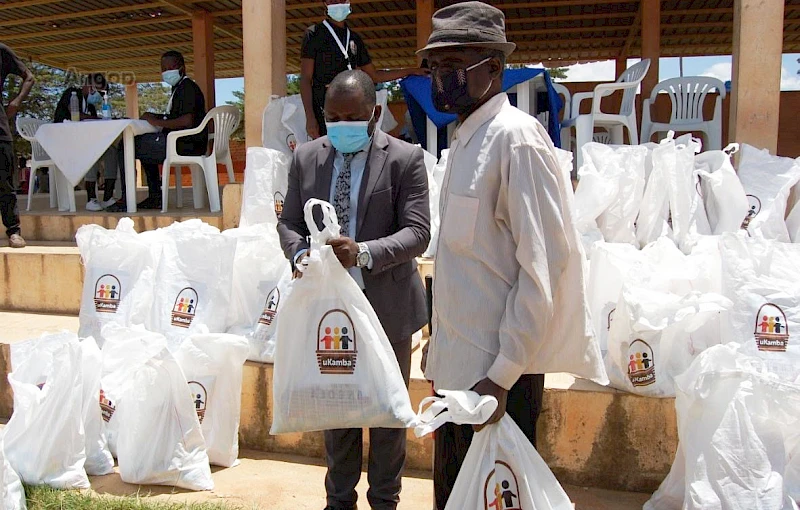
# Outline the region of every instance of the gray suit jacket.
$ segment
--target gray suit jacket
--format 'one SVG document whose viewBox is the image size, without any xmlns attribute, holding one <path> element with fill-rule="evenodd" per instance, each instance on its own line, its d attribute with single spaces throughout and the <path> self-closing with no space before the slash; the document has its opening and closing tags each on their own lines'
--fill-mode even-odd
<svg viewBox="0 0 800 510">
<path fill-rule="evenodd" d="M 418 272 L 415 258 L 423 253 L 430 240 L 430 218 L 427 177 L 422 150 L 377 130 L 370 148 L 359 195 L 355 241 L 368 244 L 373 261 L 372 270 L 362 269 L 366 294 L 385 330 L 391 343 L 406 340 L 427 322 L 427 309 L 423 284 Z M 305 223 L 303 208 L 307 200 L 314 198 L 329 201 L 335 151 L 326 136 L 297 147 L 289 173 L 288 190 L 277 228 L 285 255 L 291 262 L 297 252 L 308 247 L 307 239 L 309 232 Z"/>
</svg>

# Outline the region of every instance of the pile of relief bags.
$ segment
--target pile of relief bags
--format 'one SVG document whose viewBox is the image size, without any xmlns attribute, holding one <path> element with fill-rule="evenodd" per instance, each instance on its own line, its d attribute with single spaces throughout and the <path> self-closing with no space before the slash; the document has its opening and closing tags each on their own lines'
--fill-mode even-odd
<svg viewBox="0 0 800 510">
<path fill-rule="evenodd" d="M 742 146 L 736 172 L 731 161 L 739 146 L 729 146 L 726 150 L 700 152 L 700 142 L 689 137 L 673 139 L 671 135 L 661 143 L 636 146 L 609 146 L 592 143 L 584 147 L 584 161 L 575 195 L 576 223 L 587 253 L 587 298 L 597 339 L 600 344 L 611 386 L 640 396 L 675 397 L 680 445 L 670 474 L 644 508 L 650 510 L 726 508 L 731 509 L 796 509 L 800 498 L 800 320 L 800 180 L 800 159 L 780 158 L 746 145 Z"/>
</svg>

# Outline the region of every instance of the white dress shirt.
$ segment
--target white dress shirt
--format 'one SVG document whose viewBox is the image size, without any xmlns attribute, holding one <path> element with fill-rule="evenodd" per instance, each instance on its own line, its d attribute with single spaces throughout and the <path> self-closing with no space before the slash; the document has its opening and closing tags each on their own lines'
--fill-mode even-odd
<svg viewBox="0 0 800 510">
<path fill-rule="evenodd" d="M 547 132 L 534 118 L 510 105 L 506 94 L 498 94 L 475 111 L 457 129 L 451 146 L 440 201 L 441 226 L 434 276 L 433 334 L 427 358 L 426 378 L 433 381 L 436 389 L 467 390 L 486 377 L 509 390 L 523 374 L 567 372 L 603 383 L 607 381 L 600 351 L 591 332 L 584 290 L 582 249 L 572 219 L 571 188 L 560 168 Z"/>
</svg>

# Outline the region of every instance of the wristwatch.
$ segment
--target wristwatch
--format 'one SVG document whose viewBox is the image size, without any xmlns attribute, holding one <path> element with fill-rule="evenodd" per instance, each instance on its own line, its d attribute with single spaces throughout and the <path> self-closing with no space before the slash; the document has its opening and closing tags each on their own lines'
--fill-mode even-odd
<svg viewBox="0 0 800 510">
<path fill-rule="evenodd" d="M 359 249 L 356 256 L 356 267 L 361 268 L 367 267 L 369 263 L 370 259 L 370 254 L 366 244 L 364 243 L 358 243 L 358 247 Z"/>
</svg>

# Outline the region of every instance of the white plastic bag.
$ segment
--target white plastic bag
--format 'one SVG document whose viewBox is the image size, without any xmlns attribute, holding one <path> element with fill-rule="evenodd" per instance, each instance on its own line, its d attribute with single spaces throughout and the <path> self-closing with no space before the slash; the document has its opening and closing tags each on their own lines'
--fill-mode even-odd
<svg viewBox="0 0 800 510">
<path fill-rule="evenodd" d="M 83 428 L 81 350 L 75 335 L 66 333 L 25 342 L 27 345 L 12 345 L 12 372 L 7 376 L 14 395 L 14 411 L 5 429 L 4 444 L 6 458 L 24 483 L 34 485 L 46 485 L 62 489 L 87 489 L 90 485 L 84 466 L 86 459 L 86 439 Z"/>
<path fill-rule="evenodd" d="M 607 242 L 635 243 L 635 224 L 645 187 L 645 161 L 647 154 L 647 148 L 640 146 L 610 146 L 593 142 L 582 146 L 584 165 L 579 171 L 580 181 L 575 193 L 575 219 L 578 230 L 583 234 L 589 231 L 596 223 Z"/>
<path fill-rule="evenodd" d="M 698 173 L 695 169 L 695 154 L 700 151 L 700 143 L 693 140 L 685 144 L 680 144 L 676 141 L 665 144 L 670 151 L 665 157 L 667 161 L 664 167 L 669 196 L 671 219 L 671 225 L 675 242 L 685 253 L 689 253 L 696 242 L 698 236 L 711 234 L 711 230 L 706 213 Z"/>
<path fill-rule="evenodd" d="M 633 287 L 625 287 L 615 311 L 613 323 L 609 332 L 606 367 L 611 387 L 641 395 L 656 397 L 671 397 L 675 395 L 674 378 L 688 369 L 695 357 L 711 346 L 722 343 L 720 317 L 732 304 L 721 295 L 693 293 L 682 296 L 671 293 Z"/>
<path fill-rule="evenodd" d="M 200 423 L 183 372 L 172 354 L 165 347 L 151 357 L 153 343 L 142 346 L 142 350 L 131 352 L 125 349 L 131 342 L 109 342 L 104 347 L 104 355 L 118 359 L 127 355 L 128 359 L 120 368 L 102 377 L 102 388 L 110 400 L 117 402 L 113 420 L 118 420 L 119 428 L 116 444 L 120 477 L 125 482 L 135 484 L 169 485 L 192 490 L 213 490 L 208 457 Z M 109 336 L 136 336 L 136 331 L 108 331 Z"/>
<path fill-rule="evenodd" d="M 247 149 L 245 178 L 243 187 L 240 220 L 239 227 L 245 227 L 260 224 L 270 225 L 274 228 L 277 224 L 277 219 L 282 210 L 288 184 L 288 174 L 292 156 L 269 148 L 251 147 Z"/>
<path fill-rule="evenodd" d="M 746 217 L 749 208 L 747 198 L 742 184 L 731 163 L 731 155 L 738 151 L 738 144 L 732 144 L 723 151 L 708 151 L 695 156 L 695 168 L 700 178 L 700 189 L 703 198 L 711 232 L 717 235 L 728 232 L 735 232 L 741 228 L 742 220 Z"/>
<path fill-rule="evenodd" d="M 498 422 L 488 426 L 474 435 L 472 441 L 444 510 L 524 509 L 529 510 L 573 510 L 573 505 L 555 477 L 528 439 L 507 414 Z M 420 420 L 424 425 L 416 429 L 417 433 L 428 433 L 447 421 L 462 424 L 473 424 L 484 423 L 497 407 L 497 401 L 492 397 L 481 397 L 476 393 L 470 392 L 442 392 L 444 399 L 433 398 L 425 399 L 420 406 Z M 422 406 L 432 401 L 430 410 L 422 411 Z"/>
<path fill-rule="evenodd" d="M 155 297 L 150 320 L 145 327 L 150 331 L 160 333 L 167 337 L 171 349 L 177 348 L 181 340 L 204 326 L 211 332 L 224 332 L 230 303 L 234 259 L 236 248 L 236 239 L 220 235 L 219 230 L 204 223 L 200 220 L 189 220 L 160 230 L 156 233 L 163 239 L 163 249 L 156 275 Z"/>
<path fill-rule="evenodd" d="M 85 269 L 83 292 L 81 301 L 79 334 L 82 339 L 92 335 L 101 347 L 104 340 L 101 333 L 102 326 L 111 321 L 123 325 L 141 324 L 146 321 L 152 305 L 155 273 L 161 249 L 160 243 L 147 243 L 133 228 L 133 221 L 129 218 L 122 218 L 114 231 L 95 225 L 86 225 L 79 228 L 76 235 L 77 243 Z"/>
<path fill-rule="evenodd" d="M 726 338 L 743 346 L 743 352 L 773 358 L 784 356 L 788 350 L 800 356 L 800 342 L 793 337 L 800 328 L 800 246 L 761 239 L 747 239 L 740 235 L 726 234 L 722 240 L 723 284 L 724 294 L 734 302 L 727 323 L 728 328 Z"/>
<path fill-rule="evenodd" d="M 241 404 L 242 376 L 243 366 L 249 350 L 247 342 L 243 337 L 229 334 L 198 334 L 187 338 L 174 355 L 187 380 L 194 407 L 201 424 L 201 428 L 206 445 L 210 464 L 232 468 L 237 463 L 238 453 L 238 435 Z"/>
<path fill-rule="evenodd" d="M 435 257 L 438 241 L 438 235 L 440 224 L 440 198 L 446 166 L 449 149 L 444 149 L 438 162 L 434 156 L 426 151 L 424 153 L 426 167 L 428 175 L 429 198 L 431 221 L 431 236 L 429 244 L 422 256 L 430 258 Z"/>
<path fill-rule="evenodd" d="M 107 475 L 113 472 L 114 461 L 108 446 L 107 439 L 104 431 L 105 427 L 102 413 L 101 402 L 102 353 L 94 339 L 90 337 L 80 341 L 82 362 L 83 398 L 83 422 L 86 440 L 86 458 L 85 469 L 88 475 L 93 476 Z"/>
<path fill-rule="evenodd" d="M 800 358 L 791 355 L 783 360 L 764 360 L 747 356 L 734 344 L 712 347 L 702 354 L 685 373 L 676 378 L 677 390 L 676 403 L 679 439 L 678 451 L 670 473 L 652 497 L 644 506 L 644 510 L 696 510 L 718 509 L 743 510 L 760 509 L 797 510 L 800 497 L 800 379 Z M 774 375 L 779 371 L 787 375 L 783 378 Z"/>
<path fill-rule="evenodd" d="M 293 283 L 291 292 L 284 302 L 279 322 L 273 386 L 274 408 L 271 434 L 345 428 L 379 427 L 388 428 L 405 428 L 413 422 L 414 415 L 397 360 L 380 322 L 365 295 L 343 267 L 325 241 L 339 236 L 339 227 L 333 205 L 317 200 L 309 200 L 305 206 L 305 217 L 311 236 L 311 247 L 303 277 Z M 325 229 L 320 233 L 313 216 L 314 205 L 322 206 Z"/>
<path fill-rule="evenodd" d="M 0 431 L 0 479 L 3 489 L 0 495 L 0 510 L 26 510 L 27 508 L 25 492 L 19 477 L 5 457 L 2 439 L 2 434 Z"/>
<path fill-rule="evenodd" d="M 790 243 L 789 233 L 784 220 L 787 212 L 787 203 L 791 190 L 800 180 L 800 161 L 771 155 L 767 150 L 760 150 L 743 143 L 739 162 L 738 173 L 749 203 L 749 210 L 742 226 L 753 236 Z"/>
<path fill-rule="evenodd" d="M 231 296 L 227 322 L 227 327 L 253 328 L 262 313 L 267 296 L 275 287 L 282 276 L 291 268 L 284 256 L 275 226 L 263 224 L 250 226 L 226 230 L 221 234 L 225 237 L 237 240 L 233 269 Z"/>
<path fill-rule="evenodd" d="M 636 237 L 641 248 L 663 236 L 672 237 L 672 231 L 670 217 L 669 194 L 667 183 L 667 169 L 673 149 L 669 141 L 656 146 L 647 153 L 651 168 L 636 224 Z"/>
</svg>

